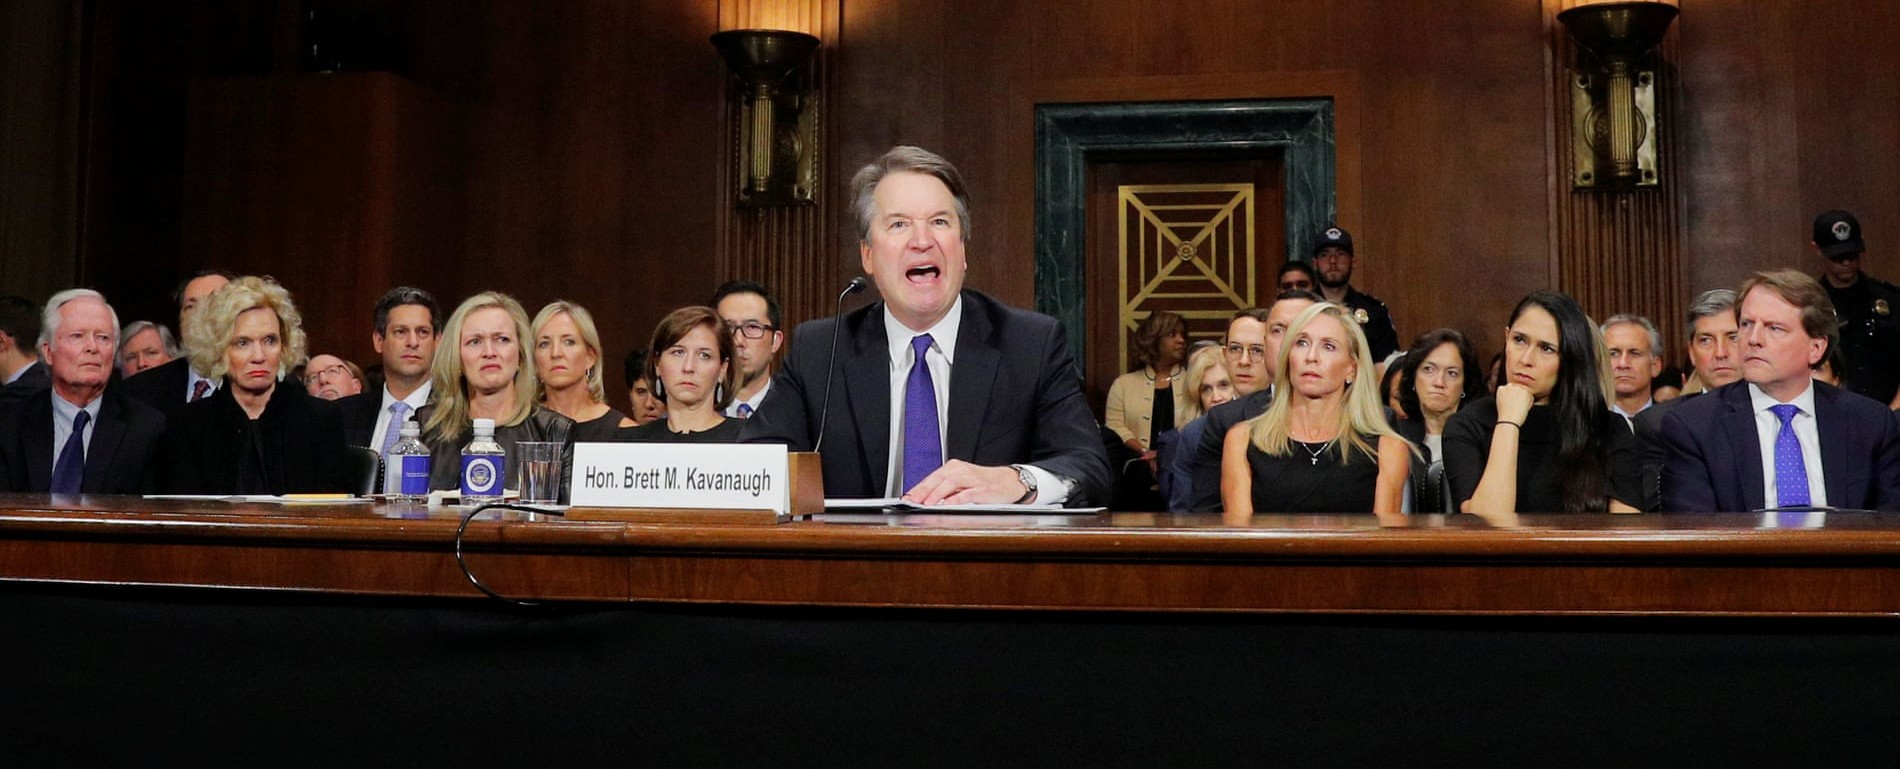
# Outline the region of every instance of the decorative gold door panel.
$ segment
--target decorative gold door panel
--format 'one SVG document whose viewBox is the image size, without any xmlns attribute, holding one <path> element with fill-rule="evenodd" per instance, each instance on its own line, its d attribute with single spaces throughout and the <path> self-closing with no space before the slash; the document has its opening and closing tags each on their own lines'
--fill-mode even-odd
<svg viewBox="0 0 1900 769">
<path fill-rule="evenodd" d="M 1173 311 L 1187 319 L 1189 345 L 1203 339 L 1219 340 L 1227 320 L 1237 311 L 1256 306 L 1255 185 L 1251 183 L 1216 184 L 1129 184 L 1117 186 L 1118 237 L 1116 242 L 1119 277 L 1116 301 L 1119 309 L 1117 370 L 1129 370 L 1132 337 L 1137 326 L 1155 311 Z"/>
</svg>

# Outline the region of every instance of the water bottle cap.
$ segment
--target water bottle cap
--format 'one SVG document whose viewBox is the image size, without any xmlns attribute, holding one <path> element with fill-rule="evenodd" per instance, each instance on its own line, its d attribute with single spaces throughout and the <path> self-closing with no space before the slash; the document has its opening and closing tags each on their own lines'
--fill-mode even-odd
<svg viewBox="0 0 1900 769">
<path fill-rule="evenodd" d="M 483 418 L 477 418 L 473 420 L 473 428 L 475 433 L 479 435 L 492 435 L 495 428 L 495 423 L 493 419 Z"/>
<path fill-rule="evenodd" d="M 405 420 L 400 429 L 400 436 L 405 438 L 418 437 L 420 429 L 418 424 L 413 420 Z"/>
</svg>

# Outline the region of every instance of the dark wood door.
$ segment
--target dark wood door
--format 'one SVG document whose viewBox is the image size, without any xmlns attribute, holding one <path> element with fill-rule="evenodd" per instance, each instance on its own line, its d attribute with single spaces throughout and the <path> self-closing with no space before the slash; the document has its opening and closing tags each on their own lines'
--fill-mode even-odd
<svg viewBox="0 0 1900 769">
<path fill-rule="evenodd" d="M 1114 377 L 1133 368 L 1132 336 L 1137 325 L 1154 311 L 1173 311 L 1186 317 L 1189 343 L 1220 338 L 1232 313 L 1270 300 L 1277 267 L 1285 260 L 1284 167 L 1279 152 L 1254 154 L 1209 154 L 1111 155 L 1091 159 L 1088 168 L 1087 295 L 1086 388 L 1099 415 Z"/>
</svg>

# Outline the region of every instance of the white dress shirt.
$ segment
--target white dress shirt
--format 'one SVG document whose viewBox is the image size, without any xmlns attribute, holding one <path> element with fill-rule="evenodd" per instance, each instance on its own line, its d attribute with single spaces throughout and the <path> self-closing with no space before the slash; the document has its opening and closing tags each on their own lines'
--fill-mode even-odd
<svg viewBox="0 0 1900 769">
<path fill-rule="evenodd" d="M 765 379 L 765 384 L 750 398 L 742 400 L 735 399 L 723 412 L 726 417 L 733 418 L 740 418 L 739 409 L 742 405 L 748 406 L 754 414 L 765 397 L 771 386 L 771 380 L 769 372 Z"/>
<path fill-rule="evenodd" d="M 1797 406 L 1798 412 L 1791 421 L 1794 434 L 1800 445 L 1810 493 L 1810 505 L 1819 507 L 1828 505 L 1819 445 L 1818 428 L 1814 407 L 1814 388 L 1810 382 L 1803 392 L 1787 403 Z M 1779 418 L 1769 409 L 1781 403 L 1751 383 L 1747 385 L 1759 440 L 1763 473 L 1765 507 L 1772 509 L 1781 506 L 1778 496 L 1775 472 L 1775 445 L 1781 424 Z"/>
<path fill-rule="evenodd" d="M 918 330 L 908 328 L 892 316 L 887 305 L 884 309 L 883 316 L 889 348 L 891 407 L 889 451 L 886 496 L 897 497 L 904 493 L 902 460 L 904 407 L 908 378 L 915 360 L 911 340 L 919 334 L 931 334 L 932 344 L 926 353 L 925 363 L 930 372 L 935 396 L 940 442 L 946 442 L 951 371 L 955 358 L 963 302 L 959 296 L 946 315 L 930 328 Z M 1023 462 L 1038 483 L 1038 494 L 1034 502 L 1041 504 L 1065 502 L 1073 492 L 1074 482 L 1037 466 Z M 939 446 L 946 463 L 950 458 L 945 447 Z"/>
<path fill-rule="evenodd" d="M 370 434 L 371 448 L 381 451 L 383 440 L 387 433 L 391 416 L 390 408 L 397 400 L 385 385 L 382 391 L 382 396 L 375 426 Z M 425 379 L 419 387 L 400 400 L 409 406 L 407 418 L 414 419 L 417 411 L 429 402 L 432 391 L 432 380 Z"/>
<path fill-rule="evenodd" d="M 203 381 L 209 383 L 209 388 L 206 392 L 206 397 L 220 389 L 223 382 L 223 378 L 213 379 L 202 376 L 192 367 L 188 363 L 187 368 L 188 376 L 185 391 L 185 400 L 189 402 L 198 382 Z"/>
</svg>

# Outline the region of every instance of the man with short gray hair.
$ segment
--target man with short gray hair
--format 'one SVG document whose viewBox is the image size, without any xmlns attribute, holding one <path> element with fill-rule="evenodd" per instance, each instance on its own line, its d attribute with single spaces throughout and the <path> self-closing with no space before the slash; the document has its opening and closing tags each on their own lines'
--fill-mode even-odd
<svg viewBox="0 0 1900 769">
<path fill-rule="evenodd" d="M 172 331 L 166 326 L 149 321 L 141 320 L 128 324 L 121 329 L 117 359 L 122 377 L 127 377 L 169 362 L 179 357 L 182 353 Z"/>
<path fill-rule="evenodd" d="M 119 325 L 116 314 L 100 293 L 87 289 L 71 289 L 55 294 L 45 308 L 37 347 L 49 371 L 50 387 L 0 414 L 0 491 L 77 494 L 139 494 L 148 486 L 146 474 L 165 421 L 155 409 L 107 390 L 112 377 Z"/>
<path fill-rule="evenodd" d="M 1659 331 L 1649 319 L 1636 314 L 1618 314 L 1608 319 L 1601 328 L 1604 343 L 1609 355 L 1613 380 L 1614 400 L 1610 403 L 1611 410 L 1628 420 L 1653 405 L 1652 383 L 1662 368 L 1662 343 Z"/>
</svg>

